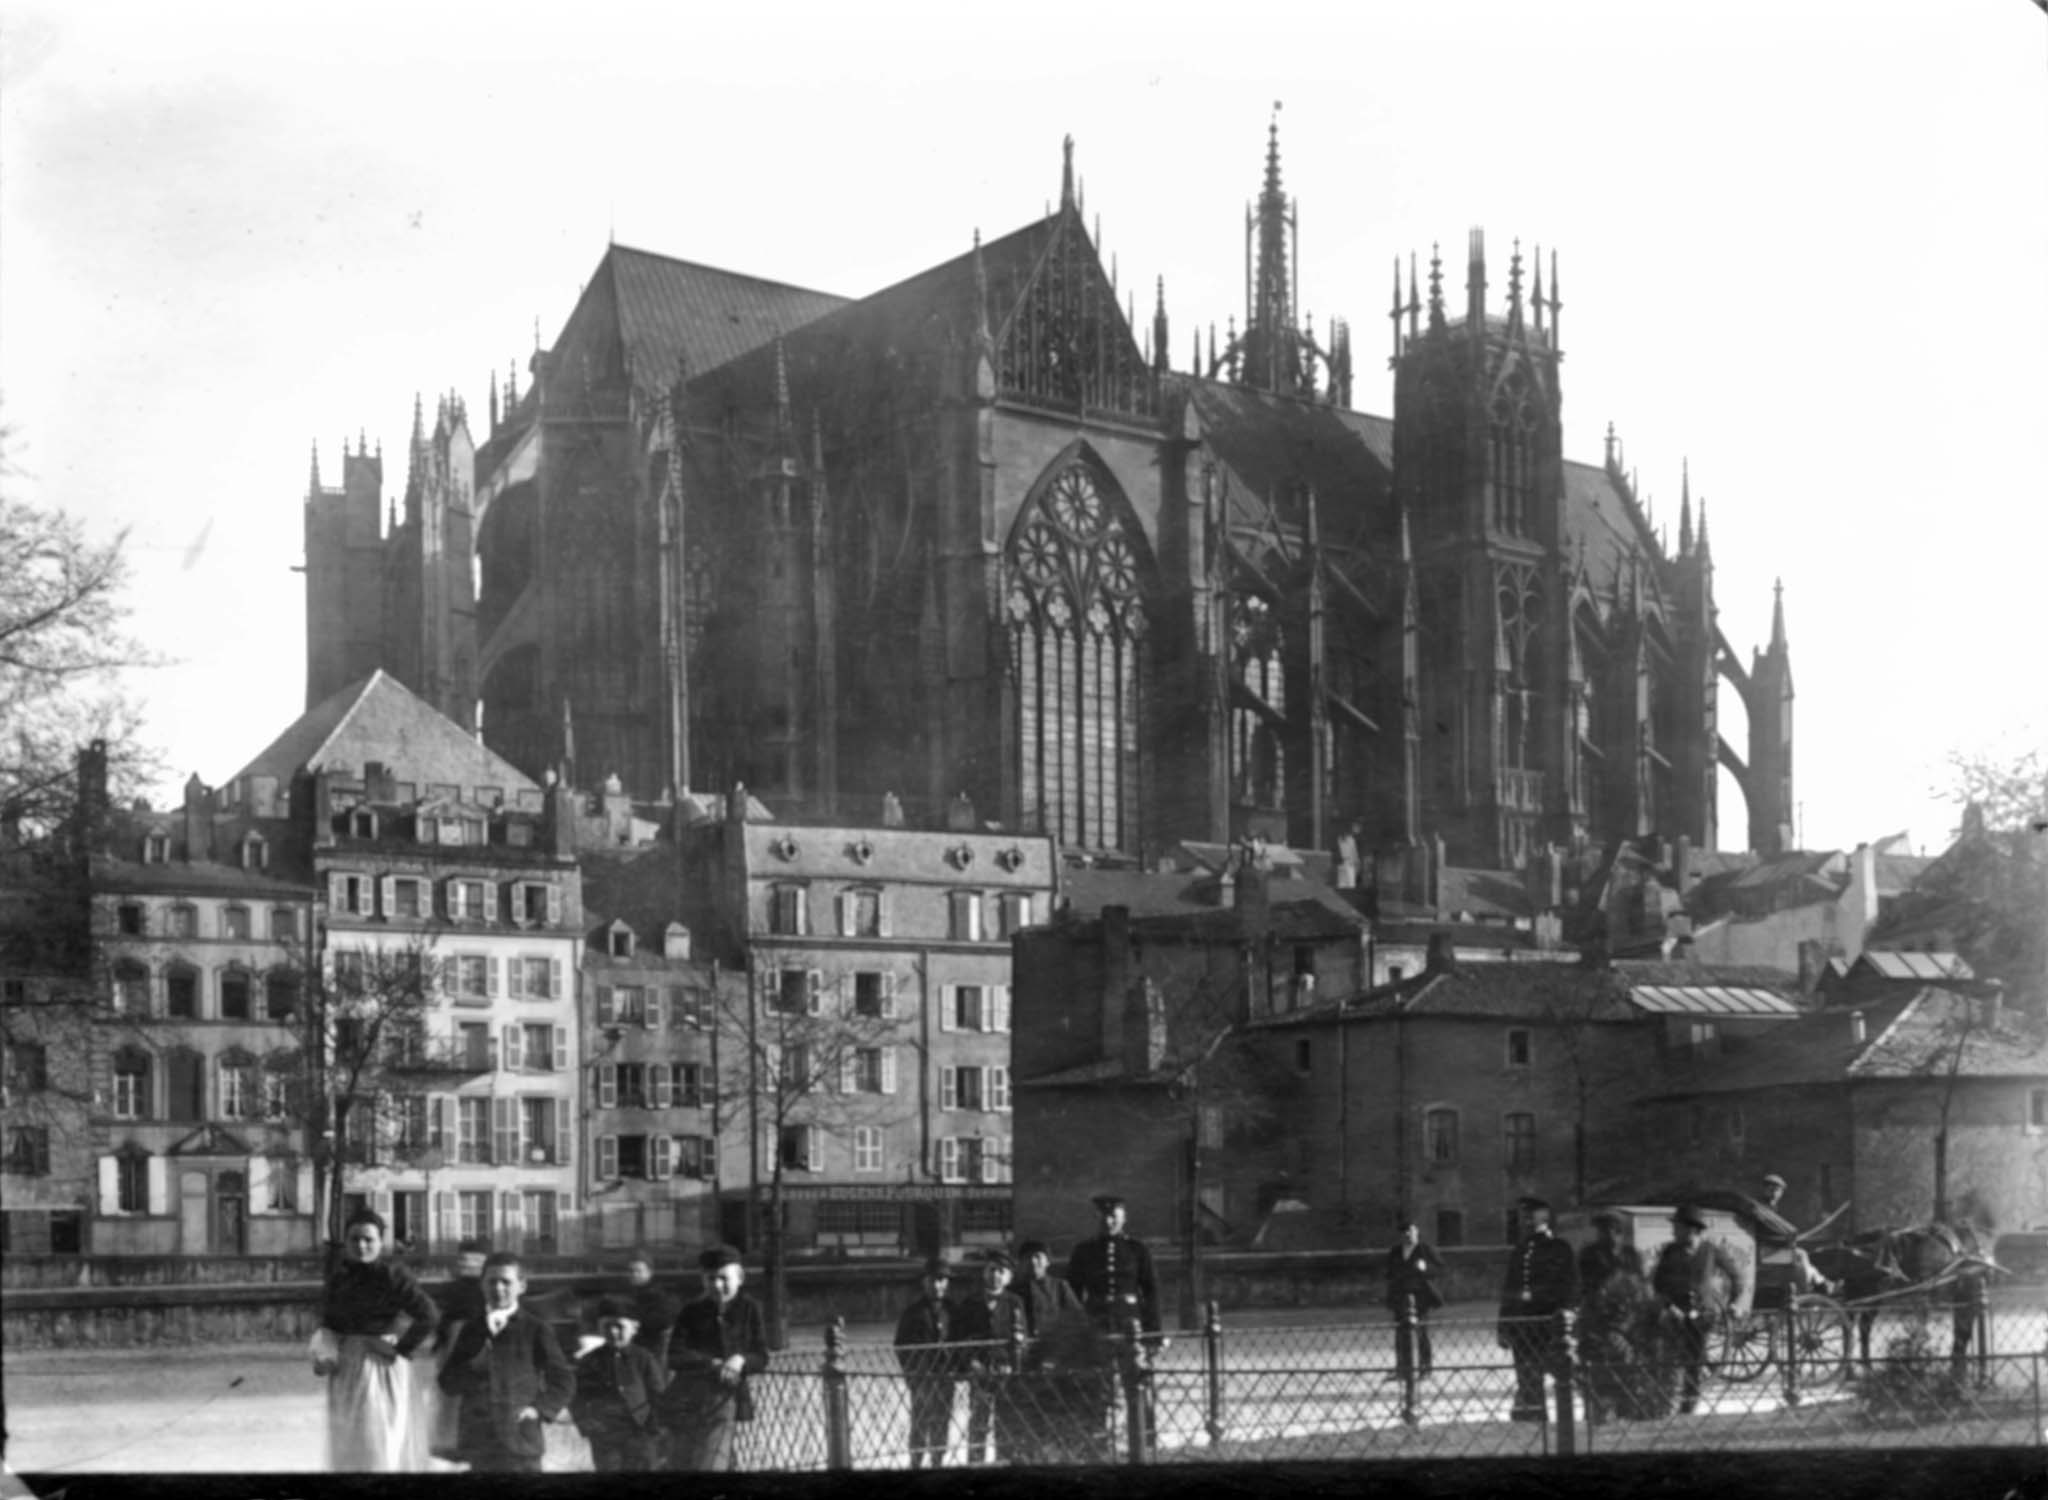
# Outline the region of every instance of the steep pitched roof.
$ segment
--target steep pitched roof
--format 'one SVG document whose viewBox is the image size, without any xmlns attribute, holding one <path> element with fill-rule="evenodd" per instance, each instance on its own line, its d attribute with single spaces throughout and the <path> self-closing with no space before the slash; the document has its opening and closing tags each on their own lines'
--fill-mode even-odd
<svg viewBox="0 0 2048 1500">
<path fill-rule="evenodd" d="M 300 772 L 335 771 L 359 774 L 368 761 L 382 762 L 398 778 L 416 783 L 423 791 L 427 783 L 448 783 L 467 788 L 493 786 L 508 792 L 536 789 L 537 784 L 409 690 L 381 668 L 305 712 L 237 774 L 238 778 L 269 776 L 287 783 Z"/>
<path fill-rule="evenodd" d="M 1393 421 L 1300 398 L 1190 376 L 1180 381 L 1201 422 L 1207 444 L 1238 481 L 1229 491 L 1231 524 L 1258 525 L 1265 519 L 1261 499 L 1275 503 L 1283 520 L 1303 526 L 1292 487 L 1305 484 L 1318 492 L 1323 537 L 1329 542 L 1387 542 L 1392 523 Z"/>
<path fill-rule="evenodd" d="M 572 375 L 585 361 L 595 371 L 608 373 L 620 354 L 628 358 L 638 378 L 667 382 L 683 358 L 693 378 L 767 344 L 777 335 L 804 326 L 846 303 L 841 297 L 614 244 L 607 251 L 550 353 Z"/>
</svg>

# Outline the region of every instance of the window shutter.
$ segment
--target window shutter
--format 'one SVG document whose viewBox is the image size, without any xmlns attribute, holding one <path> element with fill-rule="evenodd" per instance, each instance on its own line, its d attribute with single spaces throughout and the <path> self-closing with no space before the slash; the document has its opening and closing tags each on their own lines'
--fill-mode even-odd
<svg viewBox="0 0 2048 1500">
<path fill-rule="evenodd" d="M 941 1032 L 951 1032 L 956 1030 L 958 986 L 944 983 L 941 987 L 941 1005 L 940 1026 Z"/>
<path fill-rule="evenodd" d="M 857 1073 L 857 1058 L 854 1048 L 842 1048 L 837 1083 L 837 1091 L 843 1094 L 850 1094 L 856 1092 L 858 1084 Z"/>
<path fill-rule="evenodd" d="M 837 1001 L 836 1008 L 838 1015 L 849 1016 L 854 1014 L 855 1007 L 854 1003 L 855 981 L 851 973 L 841 973 L 836 980 L 835 986 Z"/>
<path fill-rule="evenodd" d="M 560 926 L 563 920 L 563 905 L 565 893 L 560 887 L 550 883 L 547 887 L 546 907 L 549 926 Z"/>
<path fill-rule="evenodd" d="M 147 1162 L 147 1196 L 148 1210 L 151 1215 L 161 1216 L 168 1212 L 168 1161 L 160 1156 L 151 1156 Z"/>
<path fill-rule="evenodd" d="M 346 913 L 346 877 L 338 872 L 330 872 L 329 879 L 328 902 L 330 915 Z"/>
<path fill-rule="evenodd" d="M 806 997 L 807 1013 L 812 1016 L 819 1016 L 822 1011 L 822 994 L 823 984 L 821 972 L 814 969 L 806 971 Z"/>
<path fill-rule="evenodd" d="M 835 896 L 836 925 L 839 936 L 854 936 L 853 903 L 851 894 L 843 891 Z"/>
<path fill-rule="evenodd" d="M 311 1161 L 301 1161 L 297 1168 L 297 1189 L 294 1201 L 299 1205 L 300 1211 L 313 1214 L 317 1220 L 319 1207 L 313 1203 L 314 1183 L 314 1169 Z"/>
<path fill-rule="evenodd" d="M 555 1099 L 552 1111 L 556 1125 L 555 1164 L 564 1167 L 572 1165 L 572 1119 L 569 1099 Z"/>
<path fill-rule="evenodd" d="M 522 999 L 525 995 L 525 959 L 516 957 L 510 962 L 507 974 L 509 997 L 513 999 Z"/>
<path fill-rule="evenodd" d="M 387 875 L 379 878 L 378 884 L 379 900 L 379 912 L 387 921 L 395 915 L 397 910 L 396 897 L 396 877 Z"/>
<path fill-rule="evenodd" d="M 516 1247 L 524 1235 L 523 1199 L 520 1193 L 515 1191 L 505 1191 L 500 1194 L 501 1220 L 508 1247 Z"/>
<path fill-rule="evenodd" d="M 509 1166 L 517 1161 L 518 1124 L 516 1113 L 516 1101 L 508 1098 L 493 1098 L 491 1102 L 493 1121 L 493 1163 Z"/>
<path fill-rule="evenodd" d="M 663 1026 L 666 1018 L 664 1001 L 666 992 L 663 988 L 656 986 L 649 986 L 646 991 L 644 1004 L 646 1019 L 645 1025 L 648 1030 L 660 1030 Z"/>
<path fill-rule="evenodd" d="M 494 999 L 501 994 L 501 960 L 496 956 L 492 956 L 487 959 L 487 994 Z"/>
<path fill-rule="evenodd" d="M 980 1154 L 980 1180 L 986 1184 L 999 1182 L 999 1161 L 994 1141 L 983 1139 Z"/>
<path fill-rule="evenodd" d="M 992 1066 L 989 1070 L 991 1096 L 989 1107 L 996 1112 L 1008 1113 L 1011 1109 L 1009 1069 L 1005 1066 Z"/>
<path fill-rule="evenodd" d="M 940 1071 L 941 1083 L 941 1109 L 951 1110 L 958 1108 L 958 1081 L 957 1070 L 952 1067 L 942 1067 Z"/>
<path fill-rule="evenodd" d="M 618 1142 L 616 1136 L 607 1134 L 599 1137 L 597 1143 L 598 1153 L 597 1174 L 600 1179 L 607 1181 L 618 1177 Z"/>
<path fill-rule="evenodd" d="M 618 1074 L 617 1065 L 609 1062 L 598 1065 L 598 1099 L 599 1107 L 608 1109 L 617 1108 L 618 1092 Z"/>
<path fill-rule="evenodd" d="M 441 974 L 441 987 L 444 995 L 453 996 L 459 994 L 459 968 L 457 959 L 453 954 L 443 956 L 440 962 Z"/>
<path fill-rule="evenodd" d="M 823 1167 L 822 1130 L 815 1126 L 804 1126 L 803 1133 L 806 1165 L 809 1170 L 815 1172 L 822 1171 Z"/>
<path fill-rule="evenodd" d="M 524 1069 L 524 1061 L 522 1028 L 516 1024 L 507 1024 L 502 1029 L 502 1054 L 504 1061 L 504 1068 L 508 1071 L 519 1071 Z"/>
<path fill-rule="evenodd" d="M 659 1109 L 669 1109 L 673 1103 L 673 1087 L 670 1067 L 662 1063 L 649 1064 L 649 1077 L 652 1096 L 652 1107 Z"/>
<path fill-rule="evenodd" d="M 656 1180 L 665 1180 L 673 1176 L 672 1139 L 663 1133 L 648 1137 L 648 1154 L 650 1166 L 650 1177 Z"/>
<path fill-rule="evenodd" d="M 607 986 L 599 986 L 596 991 L 596 1024 L 601 1027 L 608 1027 L 615 1024 L 613 989 Z"/>
<path fill-rule="evenodd" d="M 947 1137 L 939 1139 L 939 1174 L 942 1181 L 950 1182 L 959 1180 L 958 1151 L 958 1142 L 956 1138 Z"/>
<path fill-rule="evenodd" d="M 248 1190 L 246 1204 L 247 1211 L 253 1215 L 265 1213 L 269 1211 L 269 1176 L 272 1165 L 270 1158 L 256 1154 L 248 1159 Z"/>
<path fill-rule="evenodd" d="M 98 1211 L 103 1216 L 110 1216 L 119 1213 L 118 1186 L 119 1162 L 114 1156 L 101 1156 L 97 1163 L 99 1200 Z"/>
<path fill-rule="evenodd" d="M 1011 987 L 1007 984 L 991 985 L 989 992 L 992 1011 L 990 1030 L 1005 1033 L 1011 1031 Z"/>
<path fill-rule="evenodd" d="M 897 1048 L 884 1046 L 881 1050 L 881 1080 L 882 1092 L 886 1095 L 894 1095 L 897 1091 Z"/>
<path fill-rule="evenodd" d="M 885 972 L 881 977 L 881 1016 L 886 1019 L 893 1019 L 896 1014 L 896 1000 L 897 976 L 892 972 Z"/>
<path fill-rule="evenodd" d="M 568 1071 L 567 1045 L 568 1029 L 563 1025 L 555 1025 L 553 1029 L 550 1064 L 552 1071 Z"/>
</svg>

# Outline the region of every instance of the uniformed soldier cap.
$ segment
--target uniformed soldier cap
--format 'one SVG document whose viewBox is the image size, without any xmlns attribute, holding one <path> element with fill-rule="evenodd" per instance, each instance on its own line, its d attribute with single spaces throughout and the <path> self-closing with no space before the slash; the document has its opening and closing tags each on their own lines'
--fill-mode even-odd
<svg viewBox="0 0 2048 1500">
<path fill-rule="evenodd" d="M 1708 1226 L 1702 1213 L 1696 1206 L 1686 1205 L 1676 1210 L 1671 1216 L 1671 1222 L 1676 1225 L 1688 1225 L 1704 1231 Z"/>
<path fill-rule="evenodd" d="M 483 1238 L 469 1238 L 461 1241 L 458 1247 L 458 1253 L 463 1255 L 472 1254 L 490 1255 L 493 1247 L 490 1240 Z"/>
<path fill-rule="evenodd" d="M 1594 1226 L 1609 1225 L 1619 1228 L 1624 1226 L 1625 1221 L 1622 1215 L 1611 1210 L 1601 1210 L 1592 1216 L 1591 1222 Z"/>
<path fill-rule="evenodd" d="M 1549 1202 L 1539 1197 L 1531 1196 L 1524 1196 L 1518 1200 L 1517 1206 L 1520 1211 L 1527 1212 L 1551 1212 L 1551 1206 Z"/>
<path fill-rule="evenodd" d="M 1782 1188 L 1788 1186 L 1786 1179 L 1776 1174 L 1766 1174 L 1762 1180 L 1766 1186 L 1774 1186 Z"/>
<path fill-rule="evenodd" d="M 1048 1244 L 1041 1240 L 1033 1239 L 1022 1242 L 1018 1247 L 1017 1256 L 1020 1260 L 1028 1260 L 1035 1255 L 1043 1254 L 1050 1258 L 1051 1253 Z"/>
<path fill-rule="evenodd" d="M 639 1319 L 637 1312 L 632 1306 L 619 1299 L 607 1297 L 599 1302 L 596 1313 L 598 1321 L 617 1320 L 637 1323 Z"/>
<path fill-rule="evenodd" d="M 926 1261 L 924 1275 L 929 1278 L 941 1278 L 950 1279 L 954 1274 L 955 1268 L 945 1256 L 933 1256 Z"/>
<path fill-rule="evenodd" d="M 983 1254 L 982 1261 L 984 1266 L 996 1266 L 1014 1274 L 1016 1268 L 1014 1260 L 1008 1253 L 1000 1249 L 993 1249 Z"/>
<path fill-rule="evenodd" d="M 1097 1195 L 1090 1201 L 1099 1212 L 1106 1213 L 1125 1206 L 1126 1200 L 1120 1195 L 1106 1193 Z"/>
<path fill-rule="evenodd" d="M 706 1272 L 714 1272 L 727 1265 L 742 1263 L 742 1257 L 738 1251 L 729 1246 L 722 1245 L 705 1250 L 700 1254 L 698 1262 L 701 1269 Z"/>
</svg>

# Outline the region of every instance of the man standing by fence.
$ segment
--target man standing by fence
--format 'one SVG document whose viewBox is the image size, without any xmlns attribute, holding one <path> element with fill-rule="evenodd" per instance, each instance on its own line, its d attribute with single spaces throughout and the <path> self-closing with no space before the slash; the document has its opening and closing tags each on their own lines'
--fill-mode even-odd
<svg viewBox="0 0 2048 1500">
<path fill-rule="evenodd" d="M 988 1253 L 982 1264 L 980 1289 L 958 1303 L 954 1333 L 965 1354 L 969 1388 L 968 1463 L 1014 1460 L 1016 1427 L 1009 1408 L 1009 1383 L 1016 1371 L 1017 1354 L 1025 1327 L 1022 1302 L 1008 1288 L 1014 1267 L 1009 1255 L 997 1249 Z"/>
<path fill-rule="evenodd" d="M 1713 1327 L 1728 1316 L 1730 1308 L 1740 1304 L 1746 1289 L 1741 1269 L 1725 1248 L 1703 1238 L 1708 1222 L 1698 1208 L 1687 1204 L 1671 1215 L 1674 1239 L 1660 1250 L 1652 1276 L 1652 1288 L 1663 1307 L 1662 1318 L 1683 1376 L 1678 1409 L 1683 1415 L 1694 1412 L 1700 1399 L 1708 1338 Z"/>
<path fill-rule="evenodd" d="M 1396 1373 L 1402 1392 L 1401 1420 L 1410 1425 L 1417 1423 L 1417 1387 L 1432 1374 L 1432 1352 L 1428 1318 L 1444 1301 L 1434 1282 L 1443 1265 L 1435 1251 L 1422 1241 L 1418 1225 L 1412 1221 L 1402 1224 L 1398 1243 L 1389 1249 L 1386 1260 L 1386 1302 L 1396 1321 L 1395 1345 Z"/>
<path fill-rule="evenodd" d="M 1149 1249 L 1143 1242 L 1124 1233 L 1126 1206 L 1122 1197 L 1106 1193 L 1091 1200 L 1100 1215 L 1101 1234 L 1077 1245 L 1070 1258 L 1066 1277 L 1100 1335 L 1117 1342 L 1119 1382 L 1132 1426 L 1132 1439 L 1136 1451 L 1150 1453 L 1154 1432 L 1150 1382 L 1150 1348 L 1162 1347 L 1157 1280 Z"/>
<path fill-rule="evenodd" d="M 1513 1359 L 1516 1387 L 1511 1416 L 1514 1421 L 1542 1422 L 1545 1418 L 1544 1375 L 1561 1371 L 1567 1350 L 1561 1316 L 1576 1307 L 1580 1297 L 1577 1264 L 1571 1247 L 1554 1236 L 1550 1204 L 1540 1198 L 1524 1197 L 1518 1205 L 1522 1235 L 1511 1254 L 1501 1296 L 1496 1338 Z"/>
</svg>

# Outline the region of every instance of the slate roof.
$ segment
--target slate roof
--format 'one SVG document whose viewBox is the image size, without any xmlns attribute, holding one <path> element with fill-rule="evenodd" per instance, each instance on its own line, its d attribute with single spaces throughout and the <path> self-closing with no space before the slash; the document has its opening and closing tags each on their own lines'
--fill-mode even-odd
<svg viewBox="0 0 2048 1500">
<path fill-rule="evenodd" d="M 1871 1028 L 1869 1045 L 1849 1064 L 1848 1073 L 1857 1078 L 1899 1078 L 1945 1074 L 1954 1048 L 1961 1046 L 1960 1074 L 1974 1078 L 2026 1078 L 2038 1080 L 2048 1076 L 2048 1039 L 2024 1033 L 2007 1023 L 1994 1027 L 1986 1024 L 1981 1000 L 1929 985 L 1917 991 L 1882 1033 Z"/>
<path fill-rule="evenodd" d="M 669 922 L 683 920 L 681 894 L 682 868 L 675 845 L 659 843 L 640 847 L 583 849 L 578 852 L 587 941 L 602 942 L 595 934 L 608 929 L 613 920 L 622 920 L 633 930 L 640 952 L 659 955 Z"/>
<path fill-rule="evenodd" d="M 1323 537 L 1332 541 L 1377 540 L 1385 546 L 1392 532 L 1393 421 L 1299 398 L 1188 376 L 1180 381 L 1200 419 L 1208 445 L 1239 482 L 1230 487 L 1232 524 L 1261 525 L 1265 514 L 1259 498 L 1274 501 L 1283 520 L 1305 526 L 1294 497 L 1294 486 L 1312 486 L 1318 494 Z"/>
<path fill-rule="evenodd" d="M 1238 929 L 1237 909 L 1218 905 L 1218 877 L 1207 870 L 1164 872 L 1085 868 L 1062 871 L 1060 887 L 1071 913 L 1085 919 L 1096 919 L 1107 906 L 1124 906 L 1151 931 L 1206 934 L 1218 940 Z M 1338 892 L 1312 879 L 1273 878 L 1268 883 L 1269 904 L 1275 936 L 1324 937 L 1356 933 L 1367 925 L 1361 913 Z"/>
<path fill-rule="evenodd" d="M 1603 589 L 1612 584 L 1633 544 L 1647 560 L 1658 555 L 1647 525 L 1605 466 L 1566 461 L 1562 465 L 1565 488 L 1563 539 L 1568 563 L 1574 561 L 1580 538 L 1584 539 L 1588 574 L 1596 588 Z"/>
<path fill-rule="evenodd" d="M 286 784 L 302 771 L 330 770 L 359 776 L 367 761 L 383 762 L 394 777 L 424 786 L 429 783 L 449 783 L 468 789 L 491 785 L 507 793 L 537 789 L 537 784 L 380 668 L 306 711 L 237 774 L 237 778 L 271 776 Z"/>
<path fill-rule="evenodd" d="M 586 358 L 598 372 L 608 372 L 618 351 L 628 354 L 637 379 L 664 383 L 673 377 L 680 357 L 686 357 L 692 377 L 725 364 L 844 305 L 845 298 L 615 244 L 610 245 L 551 353 L 571 376 Z"/>
<path fill-rule="evenodd" d="M 1594 970 L 1566 964 L 1508 963 L 1465 964 L 1453 972 L 1425 976 L 1403 1007 L 1410 1016 L 1503 1018 L 1541 1020 L 1547 1018 L 1619 1022 L 1636 1021 L 1641 1015 L 1628 1001 L 1628 989 L 1611 970 Z"/>
</svg>

